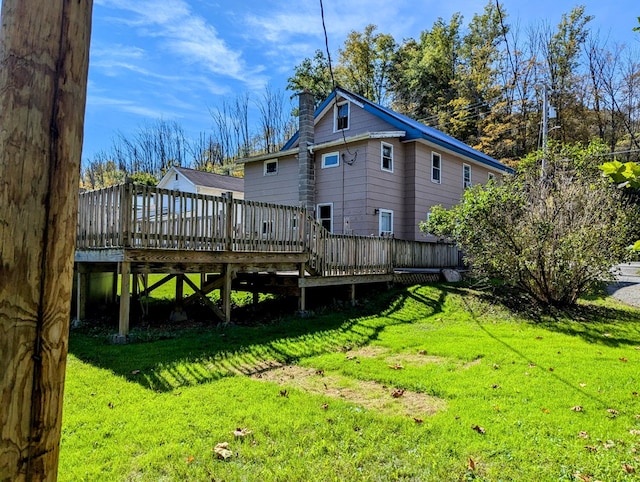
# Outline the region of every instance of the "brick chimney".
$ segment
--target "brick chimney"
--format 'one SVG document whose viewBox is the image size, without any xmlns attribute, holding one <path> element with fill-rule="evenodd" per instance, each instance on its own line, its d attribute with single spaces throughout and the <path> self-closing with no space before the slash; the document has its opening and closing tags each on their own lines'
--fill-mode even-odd
<svg viewBox="0 0 640 482">
<path fill-rule="evenodd" d="M 310 153 L 308 148 L 314 144 L 314 99 L 312 94 L 306 90 L 298 94 L 299 98 L 299 152 L 298 156 L 299 172 L 299 199 L 301 206 L 307 209 L 313 215 L 315 208 L 315 175 L 313 154 Z"/>
</svg>

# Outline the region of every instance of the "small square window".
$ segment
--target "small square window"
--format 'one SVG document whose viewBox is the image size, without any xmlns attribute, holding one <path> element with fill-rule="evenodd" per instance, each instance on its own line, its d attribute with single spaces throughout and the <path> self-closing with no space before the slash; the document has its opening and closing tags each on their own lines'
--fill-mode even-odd
<svg viewBox="0 0 640 482">
<path fill-rule="evenodd" d="M 393 145 L 385 143 L 381 143 L 381 166 L 382 170 L 393 172 Z"/>
<path fill-rule="evenodd" d="M 264 173 L 263 173 L 265 176 L 270 175 L 276 175 L 278 171 L 278 161 L 276 160 L 268 160 L 264 162 Z"/>
<path fill-rule="evenodd" d="M 334 153 L 330 153 L 324 154 L 322 156 L 322 168 L 338 167 L 339 165 L 339 153 L 337 152 L 332 152 Z"/>
<path fill-rule="evenodd" d="M 334 131 L 345 130 L 349 128 L 349 102 L 345 102 L 337 105 L 335 109 L 335 118 Z"/>
</svg>

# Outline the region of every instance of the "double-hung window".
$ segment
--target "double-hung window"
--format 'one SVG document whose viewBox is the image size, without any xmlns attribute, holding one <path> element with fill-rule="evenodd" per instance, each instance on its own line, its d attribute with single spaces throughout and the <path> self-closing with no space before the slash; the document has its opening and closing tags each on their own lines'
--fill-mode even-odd
<svg viewBox="0 0 640 482">
<path fill-rule="evenodd" d="M 393 211 L 384 209 L 379 209 L 379 231 L 381 236 L 391 236 L 393 233 Z"/>
<path fill-rule="evenodd" d="M 393 145 L 383 142 L 381 144 L 381 170 L 386 171 L 393 172 Z"/>
<path fill-rule="evenodd" d="M 336 105 L 334 109 L 334 131 L 346 130 L 349 129 L 349 120 L 350 106 L 349 102 L 343 102 Z"/>
<path fill-rule="evenodd" d="M 333 203 L 327 203 L 325 204 L 318 204 L 317 209 L 317 220 L 328 232 L 333 232 L 333 218 L 332 214 L 333 208 Z"/>
<path fill-rule="evenodd" d="M 441 182 L 441 178 L 442 164 L 441 155 L 432 151 L 431 160 L 431 181 L 440 184 Z"/>
<path fill-rule="evenodd" d="M 463 164 L 463 188 L 467 188 L 472 186 L 471 178 L 471 166 L 467 164 Z"/>
</svg>

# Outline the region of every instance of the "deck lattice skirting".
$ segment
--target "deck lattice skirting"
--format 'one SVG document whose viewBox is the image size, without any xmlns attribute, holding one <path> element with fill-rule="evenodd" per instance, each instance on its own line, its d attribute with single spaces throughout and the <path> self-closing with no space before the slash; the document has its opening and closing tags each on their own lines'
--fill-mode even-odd
<svg viewBox="0 0 640 482">
<path fill-rule="evenodd" d="M 218 273 L 226 282 L 220 283 L 225 307 L 223 315 L 225 321 L 229 321 L 231 284 L 237 273 L 274 273 L 293 270 L 299 275 L 300 305 L 304 310 L 305 290 L 308 286 L 330 284 L 352 284 L 356 282 L 375 282 L 394 274 L 394 268 L 436 268 L 455 267 L 458 262 L 458 250 L 454 244 L 406 241 L 383 237 L 331 234 L 312 218 L 304 208 L 236 199 L 229 193 L 224 196 L 213 196 L 161 189 L 154 187 L 126 183 L 98 190 L 80 193 L 76 248 L 76 261 L 79 273 L 112 270 L 115 265 L 119 273 Z M 128 333 L 128 311 L 129 295 L 122 288 L 120 334 Z"/>
</svg>

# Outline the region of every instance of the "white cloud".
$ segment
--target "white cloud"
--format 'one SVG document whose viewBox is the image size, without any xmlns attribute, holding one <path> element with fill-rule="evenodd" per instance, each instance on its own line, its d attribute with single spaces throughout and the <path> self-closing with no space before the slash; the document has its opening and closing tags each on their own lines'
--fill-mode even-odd
<svg viewBox="0 0 640 482">
<path fill-rule="evenodd" d="M 141 1 L 119 0 L 98 0 L 98 5 L 125 11 L 130 14 L 117 20 L 123 24 L 136 28 L 139 35 L 159 42 L 162 49 L 171 52 L 186 64 L 197 64 L 214 74 L 242 81 L 251 84 L 257 80 L 251 77 L 256 73 L 256 69 L 247 69 L 242 59 L 242 52 L 231 49 L 219 35 L 216 29 L 201 16 L 194 14 L 185 0 L 145 0 Z"/>
</svg>

